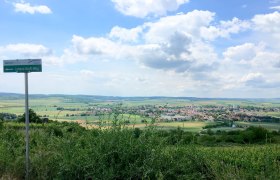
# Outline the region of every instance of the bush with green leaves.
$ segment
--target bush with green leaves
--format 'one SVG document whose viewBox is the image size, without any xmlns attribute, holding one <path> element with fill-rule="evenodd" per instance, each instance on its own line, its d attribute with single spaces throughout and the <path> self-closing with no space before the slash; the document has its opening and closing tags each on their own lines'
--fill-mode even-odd
<svg viewBox="0 0 280 180">
<path fill-rule="evenodd" d="M 209 137 L 216 137 L 216 135 L 203 135 L 199 136 L 179 129 L 171 131 L 160 131 L 153 128 L 149 128 L 144 130 L 138 129 L 129 129 L 116 127 L 109 129 L 96 129 L 88 130 L 74 123 L 64 123 L 53 122 L 46 124 L 36 124 L 35 128 L 31 128 L 30 137 L 30 179 L 146 179 L 280 179 L 280 145 L 278 144 L 236 146 L 224 147 L 207 147 L 194 144 L 198 141 L 209 142 Z M 24 129 L 12 126 L 4 123 L 4 128 L 0 129 L 0 179 L 24 179 L 24 159 L 25 152 Z M 248 130 L 256 132 L 260 130 Z"/>
<path fill-rule="evenodd" d="M 36 113 L 33 109 L 29 109 L 29 122 L 32 123 L 43 123 L 43 121 Z M 18 122 L 23 122 L 24 124 L 25 120 L 25 112 L 23 115 L 18 117 Z"/>
</svg>

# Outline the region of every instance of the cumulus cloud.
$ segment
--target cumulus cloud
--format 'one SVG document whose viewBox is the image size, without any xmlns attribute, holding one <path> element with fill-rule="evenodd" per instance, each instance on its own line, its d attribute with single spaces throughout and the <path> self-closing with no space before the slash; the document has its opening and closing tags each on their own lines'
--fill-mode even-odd
<svg viewBox="0 0 280 180">
<path fill-rule="evenodd" d="M 237 46 L 228 47 L 223 54 L 224 61 L 222 61 L 221 67 L 218 71 L 214 71 L 220 76 L 219 80 L 222 84 L 223 89 L 227 90 L 246 90 L 250 91 L 254 88 L 262 89 L 271 88 L 279 88 L 280 83 L 277 77 L 279 76 L 277 64 L 279 62 L 280 54 L 274 51 L 263 43 L 256 44 L 252 43 L 245 43 Z"/>
<path fill-rule="evenodd" d="M 264 50 L 257 52 L 257 53 L 254 59 L 252 59 L 251 64 L 253 66 L 258 67 L 264 69 L 268 69 L 273 70 L 269 68 L 278 68 L 278 66 L 277 65 L 280 59 L 280 53 L 268 51 L 269 50 L 265 49 Z"/>
<path fill-rule="evenodd" d="M 44 5 L 33 6 L 29 3 L 21 2 L 17 3 L 13 3 L 14 9 L 15 7 L 15 12 L 27 13 L 32 14 L 38 13 L 43 14 L 51 14 L 52 12 L 50 8 L 48 6 Z"/>
<path fill-rule="evenodd" d="M 52 50 L 42 45 L 38 44 L 28 44 L 20 43 L 18 44 L 11 44 L 4 46 L 0 47 L 0 53 L 15 53 L 20 54 L 24 56 L 33 56 L 31 57 L 38 56 L 47 56 L 52 54 Z"/>
<path fill-rule="evenodd" d="M 224 38 L 229 38 L 233 34 L 237 34 L 245 31 L 251 29 L 251 22 L 249 21 L 241 20 L 237 18 L 233 18 L 232 20 L 228 21 L 221 21 L 218 23 L 215 22 L 215 13 L 208 11 L 203 11 L 195 10 L 184 14 L 180 14 L 161 18 L 157 21 L 152 23 L 146 23 L 145 26 L 148 30 L 145 36 L 146 41 L 151 42 L 160 42 L 165 40 L 165 37 L 170 37 L 175 31 L 182 32 L 188 34 L 197 39 L 208 40 L 214 40 L 219 37 Z"/>
<path fill-rule="evenodd" d="M 175 32 L 169 39 L 166 43 L 163 43 L 152 46 L 144 46 L 140 48 L 139 47 L 140 53 L 137 59 L 146 66 L 152 68 L 166 70 L 171 70 L 176 72 L 181 73 L 185 72 L 192 73 L 200 71 L 203 72 L 213 70 L 213 66 L 216 66 L 215 62 L 217 58 L 215 53 L 212 50 L 212 48 L 203 43 L 199 42 L 192 42 L 192 39 L 188 36 L 181 33 Z"/>
<path fill-rule="evenodd" d="M 160 49 L 148 49 L 142 50 L 142 55 L 138 57 L 141 63 L 143 63 L 145 66 L 156 69 L 169 70 L 174 70 L 177 72 L 183 72 L 190 68 L 191 62 L 192 61 L 178 59 L 174 58 L 175 59 L 171 59 L 171 57 L 159 48 Z"/>
<path fill-rule="evenodd" d="M 245 84 L 245 86 L 247 86 L 255 88 L 275 88 L 280 87 L 280 82 L 278 81 L 274 82 L 267 80 L 266 79 L 262 73 L 250 73 L 241 78 L 241 82 Z"/>
<path fill-rule="evenodd" d="M 81 54 L 76 52 L 71 48 L 67 48 L 66 50 L 65 48 L 62 55 L 54 55 L 54 54 L 47 56 L 41 56 L 43 60 L 44 65 L 49 66 L 53 66 L 62 67 L 65 65 L 73 64 L 78 63 L 84 63 L 90 60 L 92 58 L 87 54 Z"/>
<path fill-rule="evenodd" d="M 216 84 L 219 82 L 226 84 L 228 80 L 224 79 L 224 73 L 231 73 L 233 83 L 240 84 L 241 73 L 248 73 L 248 69 L 254 69 L 261 72 L 271 72 L 272 68 L 278 68 L 279 58 L 279 54 L 274 52 L 265 46 L 267 45 L 261 41 L 257 44 L 249 42 L 226 48 L 220 58 L 214 47 L 208 40 L 213 40 L 218 37 L 223 38 L 228 38 L 232 34 L 237 33 L 253 28 L 257 31 L 262 31 L 256 28 L 258 21 L 245 21 L 235 18 L 229 21 L 221 21 L 215 24 L 215 13 L 208 11 L 201 11 L 195 10 L 184 14 L 179 14 L 160 18 L 153 22 L 148 22 L 134 28 L 129 29 L 117 26 L 112 28 L 111 32 L 107 36 L 101 37 L 84 37 L 73 34 L 72 41 L 72 47 L 65 50 L 64 55 L 60 57 L 60 62 L 69 63 L 74 63 L 78 61 L 100 60 L 104 59 L 113 60 L 130 60 L 150 69 L 154 69 L 177 73 L 190 78 L 195 81 Z M 205 30 L 207 31 L 212 28 L 216 31 L 211 35 L 212 31 L 206 35 Z M 267 67 L 262 71 L 259 70 L 264 67 Z M 83 74 L 91 74 L 84 71 Z M 232 87 L 228 83 L 226 87 Z M 226 61 L 221 61 L 221 58 Z"/>
<path fill-rule="evenodd" d="M 261 69 L 264 71 L 272 71 L 274 67 L 275 68 L 278 68 L 277 64 L 278 64 L 280 57 L 280 53 L 275 52 L 266 46 L 266 44 L 260 43 L 256 45 L 257 44 L 249 43 L 245 43 L 240 45 L 229 47 L 227 48 L 223 54 L 225 62 L 227 62 L 227 65 L 234 66 L 243 66 L 243 68 L 251 68 L 249 69 L 256 68 Z"/>
<path fill-rule="evenodd" d="M 130 29 L 124 28 L 117 26 L 116 26 L 112 28 L 110 34 L 109 32 L 109 37 L 112 39 L 121 40 L 119 41 L 128 42 L 137 42 L 139 39 L 142 32 L 142 28 L 140 27 L 138 27 Z"/>
<path fill-rule="evenodd" d="M 146 32 L 143 36 L 145 43 L 151 45 L 141 48 L 141 53 L 138 57 L 139 61 L 148 67 L 157 69 L 170 70 L 180 73 L 188 72 L 188 73 L 194 75 L 199 70 L 202 72 L 208 71 L 214 69 L 213 67 L 217 66 L 216 59 L 217 61 L 217 56 L 212 47 L 208 43 L 203 41 L 200 32 L 200 28 L 209 26 L 214 19 L 215 14 L 211 12 L 194 10 L 194 11 L 184 14 L 178 14 L 173 16 L 163 17 L 152 23 L 148 23 L 144 24 Z"/>
<path fill-rule="evenodd" d="M 142 18 L 146 17 L 150 15 L 157 16 L 165 15 L 168 11 L 174 11 L 178 9 L 181 5 L 189 2 L 189 0 L 152 0 L 154 1 L 148 0 L 110 0 L 115 4 L 115 8 L 122 13 L 126 15 Z"/>
<path fill-rule="evenodd" d="M 248 61 L 253 59 L 256 55 L 258 51 L 262 49 L 262 47 L 255 46 L 253 43 L 246 43 L 244 44 L 232 47 L 227 48 L 227 50 L 223 53 L 224 57 L 226 60 L 235 61 Z"/>
<path fill-rule="evenodd" d="M 250 22 L 246 21 L 243 21 L 235 17 L 230 21 L 220 21 L 219 25 L 206 27 L 202 27 L 201 30 L 201 36 L 206 39 L 209 40 L 213 40 L 217 38 L 218 37 L 227 38 L 232 34 L 236 34 L 243 31 L 250 29 Z"/>
<path fill-rule="evenodd" d="M 146 23 L 145 26 L 148 29 L 144 36 L 145 40 L 150 43 L 159 43 L 164 42 L 168 38 L 174 34 L 174 32 L 183 32 L 184 34 L 188 34 L 194 37 L 200 37 L 200 30 L 202 27 L 209 26 L 210 24 L 214 19 L 215 13 L 208 11 L 202 11 L 194 10 L 194 11 L 184 14 L 180 14 L 161 18 L 157 21 L 152 23 Z"/>
<path fill-rule="evenodd" d="M 72 44 L 73 44 L 76 51 L 81 54 L 102 54 L 115 49 L 117 48 L 115 43 L 107 39 L 102 37 L 100 38 L 93 37 L 87 38 L 87 39 L 80 36 L 74 35 L 72 38 Z"/>
<path fill-rule="evenodd" d="M 120 43 L 121 42 L 116 42 L 104 37 L 93 37 L 85 38 L 80 36 L 74 35 L 72 38 L 72 45 L 75 53 L 79 55 L 88 56 L 106 56 L 111 59 L 125 59 L 129 57 L 132 57 L 137 50 L 137 48 L 136 47 Z M 73 51 L 71 49 L 67 49 L 68 53 Z"/>
<path fill-rule="evenodd" d="M 252 21 L 252 25 L 253 31 L 254 33 L 252 38 L 253 38 L 258 41 L 262 41 L 265 42 L 268 47 L 276 52 L 280 52 L 280 12 L 274 11 L 276 12 L 265 14 L 259 14 L 254 16 L 251 21 Z"/>
<path fill-rule="evenodd" d="M 59 67 L 65 64 L 75 65 L 79 63 L 83 65 L 83 70 L 77 70 L 75 75 L 77 80 L 81 84 L 80 78 L 90 83 L 85 87 L 94 89 L 99 88 L 98 92 L 110 94 L 117 92 L 127 96 L 129 86 L 129 93 L 133 94 L 150 95 L 154 93 L 161 95 L 170 95 L 170 91 L 176 95 L 198 95 L 205 96 L 206 90 L 208 95 L 219 96 L 228 93 L 229 96 L 251 96 L 252 92 L 258 97 L 261 90 L 265 96 L 267 88 L 275 88 L 269 91 L 275 93 L 266 96 L 278 96 L 280 85 L 279 79 L 280 57 L 279 49 L 280 29 L 280 12 L 256 15 L 250 20 L 244 20 L 236 18 L 225 21 L 217 21 L 215 12 L 194 10 L 190 12 L 157 18 L 134 27 L 130 28 L 115 26 L 104 36 L 98 36 L 87 37 L 80 35 L 73 35 L 69 46 L 65 48 L 61 55 L 54 55 L 51 49 L 39 44 L 12 44 L 0 47 L 0 56 L 10 57 L 13 53 L 31 57 L 43 57 L 44 65 Z M 246 37 L 239 34 L 246 31 Z M 61 81 L 67 81 L 72 79 L 68 77 Z M 90 70 L 92 66 L 96 67 L 94 71 Z M 155 15 L 150 11 L 147 15 Z M 251 91 L 256 89 L 260 91 L 259 92 Z M 98 87 L 92 85 L 98 83 Z M 142 1 L 144 4 L 149 1 Z"/>
<path fill-rule="evenodd" d="M 118 27 L 113 27 L 107 39 L 106 37 L 93 37 L 85 38 L 80 36 L 74 35 L 72 41 L 74 52 L 81 55 L 99 56 L 105 56 L 111 59 L 128 59 L 135 60 L 142 65 L 151 68 L 182 73 L 186 72 L 191 73 L 200 71 L 204 72 L 208 72 L 214 69 L 218 66 L 217 59 L 217 55 L 211 45 L 204 41 L 200 34 L 200 28 L 209 26 L 214 18 L 214 13 L 207 11 L 200 11 L 196 10 L 189 13 L 160 18 L 159 20 L 152 23 L 146 23 L 142 26 L 130 29 Z M 130 43 L 138 40 L 138 44 L 132 44 Z"/>
<path fill-rule="evenodd" d="M 51 55 L 46 58 L 45 62 L 51 65 L 82 62 L 90 63 L 90 61 L 112 61 L 112 63 L 121 64 L 120 59 L 138 66 L 140 72 L 145 71 L 154 72 L 158 75 L 164 76 L 172 75 L 172 80 L 167 82 L 161 77 L 161 83 L 169 83 L 176 80 L 175 86 L 179 88 L 182 93 L 191 86 L 183 83 L 189 81 L 193 87 L 200 88 L 213 88 L 213 93 L 232 90 L 233 89 L 237 90 L 255 88 L 278 88 L 278 81 L 275 74 L 280 66 L 280 54 L 271 48 L 272 44 L 261 36 L 254 36 L 254 43 L 247 39 L 246 43 L 235 44 L 229 47 L 225 46 L 224 52 L 217 52 L 214 43 L 221 40 L 228 41 L 232 34 L 236 34 L 248 30 L 255 33 L 268 31 L 263 28 L 263 21 L 268 27 L 277 28 L 278 19 L 273 17 L 270 22 L 265 22 L 261 19 L 270 19 L 270 15 L 275 13 L 267 14 L 256 16 L 250 21 L 248 20 L 244 21 L 236 18 L 228 21 L 215 22 L 215 13 L 208 11 L 200 11 L 196 10 L 183 14 L 179 14 L 160 18 L 151 22 L 147 22 L 134 28 L 127 28 L 116 26 L 105 36 L 97 37 L 85 37 L 73 34 L 70 47 L 65 49 L 63 55 L 56 57 Z M 129 72 L 126 77 L 120 78 L 112 76 L 112 81 L 107 80 L 103 83 L 104 87 L 111 87 L 118 88 L 120 84 L 133 82 L 138 83 L 152 84 L 150 80 L 155 76 L 148 74 L 143 82 Z M 78 72 L 85 80 L 90 81 L 93 79 L 102 79 L 98 73 L 85 69 Z M 268 35 L 277 34 L 277 30 L 268 29 L 271 33 L 267 33 Z M 157 87 L 165 87 L 167 86 L 157 83 Z M 249 30 L 253 27 L 253 31 Z M 139 78 L 141 74 L 139 71 Z"/>
<path fill-rule="evenodd" d="M 280 34 L 280 13 L 278 12 L 273 12 L 275 13 L 266 14 L 256 15 L 252 20 L 255 25 L 256 30 L 258 30 L 267 33 Z"/>
<path fill-rule="evenodd" d="M 178 32 L 174 32 L 174 33 L 164 45 L 163 43 L 163 51 L 165 51 L 167 53 L 176 57 L 178 57 L 182 55 L 182 53 L 190 54 L 189 50 L 190 46 L 190 45 L 192 41 L 191 37 L 185 34 Z"/>
<path fill-rule="evenodd" d="M 241 82 L 245 83 L 249 83 L 253 84 L 257 82 L 264 82 L 264 78 L 262 73 L 250 73 L 246 75 L 241 78 Z"/>
</svg>

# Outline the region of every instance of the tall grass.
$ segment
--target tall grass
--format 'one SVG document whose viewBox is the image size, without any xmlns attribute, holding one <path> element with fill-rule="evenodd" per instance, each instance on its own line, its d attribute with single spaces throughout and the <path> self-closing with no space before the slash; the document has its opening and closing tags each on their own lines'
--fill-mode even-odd
<svg viewBox="0 0 280 180">
<path fill-rule="evenodd" d="M 75 124 L 65 123 L 50 123 L 50 124 L 32 129 L 30 136 L 30 154 L 31 166 L 30 175 L 31 179 L 280 179 L 280 144 L 221 147 L 206 147 L 192 144 L 192 141 L 185 141 L 183 140 L 195 138 L 192 134 L 172 131 L 160 131 L 156 130 L 152 127 L 145 130 L 120 128 L 100 129 L 87 130 Z M 24 175 L 24 156 L 25 152 L 24 135 L 24 130 L 16 126 L 15 128 L 10 124 L 8 127 L 4 124 L 0 130 L 0 179 L 23 179 Z"/>
</svg>

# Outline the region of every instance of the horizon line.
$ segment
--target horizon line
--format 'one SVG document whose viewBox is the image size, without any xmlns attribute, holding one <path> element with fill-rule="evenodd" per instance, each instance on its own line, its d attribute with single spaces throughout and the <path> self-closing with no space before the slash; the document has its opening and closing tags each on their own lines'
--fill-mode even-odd
<svg viewBox="0 0 280 180">
<path fill-rule="evenodd" d="M 203 99 L 280 99 L 280 97 L 272 97 L 268 98 L 264 97 L 227 97 L 204 97 L 186 96 L 128 96 L 110 95 L 99 95 L 81 94 L 60 94 L 62 93 L 55 94 L 49 93 L 51 94 L 41 94 L 36 93 L 32 94 L 28 94 L 31 95 L 31 96 L 34 95 L 53 96 L 92 96 L 107 97 L 124 98 L 186 98 Z M 8 95 L 20 95 L 24 96 L 26 94 L 22 93 L 6 92 L 0 92 L 0 96 L 5 94 Z"/>
</svg>

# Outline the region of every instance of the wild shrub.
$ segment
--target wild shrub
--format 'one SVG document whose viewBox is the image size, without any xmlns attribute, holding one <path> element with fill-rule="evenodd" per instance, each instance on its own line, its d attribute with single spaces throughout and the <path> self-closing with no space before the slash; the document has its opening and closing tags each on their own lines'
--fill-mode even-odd
<svg viewBox="0 0 280 180">
<path fill-rule="evenodd" d="M 201 145 L 216 145 L 219 136 L 219 141 L 223 142 L 220 135 L 198 135 L 178 129 L 167 131 L 157 130 L 151 127 L 143 130 L 137 129 L 129 129 L 116 127 L 109 129 L 98 129 L 88 130 L 76 124 L 70 123 L 59 123 L 53 122 L 39 128 L 31 129 L 30 134 L 30 178 L 33 179 L 235 179 L 279 179 L 280 167 L 279 145 L 249 145 L 225 147 L 206 147 Z M 24 130 L 10 126 L 6 127 L 4 123 L 4 127 L 0 132 L 0 179 L 24 179 L 24 157 L 25 151 Z M 232 141 L 236 143 L 238 138 L 243 138 L 240 132 L 226 135 L 225 137 L 233 137 Z M 251 132 L 248 141 L 254 142 L 255 136 L 251 134 L 262 130 L 250 129 L 244 132 Z M 16 125 L 20 123 L 13 123 Z"/>
<path fill-rule="evenodd" d="M 32 123 L 43 123 L 43 121 L 36 113 L 33 109 L 29 109 L 29 122 Z M 21 116 L 19 116 L 17 121 L 20 122 L 25 123 L 25 113 Z"/>
</svg>

